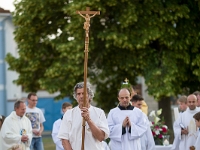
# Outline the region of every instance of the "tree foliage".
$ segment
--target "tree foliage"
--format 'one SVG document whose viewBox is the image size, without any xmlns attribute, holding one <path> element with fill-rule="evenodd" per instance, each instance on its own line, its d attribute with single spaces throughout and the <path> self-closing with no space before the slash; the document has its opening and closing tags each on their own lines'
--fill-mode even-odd
<svg viewBox="0 0 200 150">
<path fill-rule="evenodd" d="M 83 81 L 84 43 L 85 35 L 82 22 L 86 21 L 75 12 L 78 10 L 84 10 L 89 7 L 93 10 L 100 10 L 102 15 L 91 18 L 88 69 L 88 76 L 91 82 L 96 85 L 96 92 L 95 99 L 100 107 L 107 111 L 117 105 L 117 91 L 120 87 L 121 82 L 127 77 L 133 85 L 138 75 L 144 76 L 148 89 L 149 94 L 153 96 L 158 100 L 164 97 L 175 96 L 183 93 L 187 94 L 200 89 L 200 52 L 200 21 L 199 2 L 194 0 L 170 0 L 166 1 L 150 0 L 137 0 L 133 1 L 127 0 L 95 0 L 91 1 L 87 0 L 74 0 L 72 2 L 61 0 L 22 0 L 16 3 L 16 9 L 13 15 L 14 23 L 16 27 L 15 35 L 15 39 L 18 44 L 19 54 L 19 58 L 15 58 L 10 54 L 7 55 L 6 59 L 10 66 L 10 69 L 17 71 L 20 75 L 15 83 L 23 86 L 26 91 L 36 91 L 40 89 L 45 89 L 51 93 L 59 91 L 61 93 L 57 98 L 61 98 L 67 95 L 72 95 L 72 89 L 76 82 Z"/>
</svg>

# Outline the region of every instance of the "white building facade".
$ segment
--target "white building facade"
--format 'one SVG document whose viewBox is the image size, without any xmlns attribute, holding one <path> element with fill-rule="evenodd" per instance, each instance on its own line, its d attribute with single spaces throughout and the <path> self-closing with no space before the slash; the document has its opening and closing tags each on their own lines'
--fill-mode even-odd
<svg viewBox="0 0 200 150">
<path fill-rule="evenodd" d="M 13 56 L 17 57 L 17 46 L 14 40 L 14 36 L 13 33 L 15 29 L 15 28 L 12 22 L 12 18 L 11 13 L 7 10 L 0 8 L 0 114 L 7 116 L 13 109 L 14 100 L 21 97 L 21 92 L 22 94 L 21 87 L 14 84 L 13 85 L 13 80 L 15 80 L 18 76 L 18 74 L 16 72 L 8 70 L 8 65 L 5 61 L 5 58 L 6 54 L 10 52 Z"/>
</svg>

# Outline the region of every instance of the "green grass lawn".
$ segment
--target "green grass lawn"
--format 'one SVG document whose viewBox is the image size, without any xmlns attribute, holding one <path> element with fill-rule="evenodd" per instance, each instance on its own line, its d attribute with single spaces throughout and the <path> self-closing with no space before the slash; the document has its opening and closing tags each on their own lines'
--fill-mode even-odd
<svg viewBox="0 0 200 150">
<path fill-rule="evenodd" d="M 43 139 L 44 149 L 45 150 L 55 150 L 55 148 L 56 150 L 55 145 L 53 141 L 51 136 L 49 136 L 41 138 Z"/>
</svg>

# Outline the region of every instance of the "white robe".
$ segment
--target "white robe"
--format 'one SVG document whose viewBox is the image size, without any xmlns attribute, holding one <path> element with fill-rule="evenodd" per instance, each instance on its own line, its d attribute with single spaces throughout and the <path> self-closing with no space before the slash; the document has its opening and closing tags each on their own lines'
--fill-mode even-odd
<svg viewBox="0 0 200 150">
<path fill-rule="evenodd" d="M 25 116 L 23 116 L 20 120 L 20 117 L 16 115 L 16 112 L 14 111 L 5 119 L 1 129 L 2 143 L 2 148 L 3 150 L 7 150 L 11 148 L 12 148 L 12 146 L 19 144 L 21 144 L 24 149 L 25 150 L 30 150 L 30 146 L 32 138 L 32 128 L 30 120 Z M 22 138 L 21 132 L 24 128 L 25 130 L 25 132 L 23 132 L 24 136 L 25 134 L 27 135 L 29 139 L 28 142 L 23 143 L 22 141 L 21 143 L 21 136 Z"/>
<path fill-rule="evenodd" d="M 82 120 L 81 111 L 79 107 L 78 106 L 74 108 L 67 111 L 64 115 L 63 119 L 61 123 L 60 129 L 58 134 L 58 138 L 62 139 L 66 139 L 69 140 L 70 143 L 73 150 L 81 150 L 82 138 Z M 105 139 L 108 137 L 109 133 L 108 125 L 107 122 L 105 114 L 103 110 L 96 107 L 90 105 L 89 111 L 91 120 L 95 123 L 95 125 L 105 132 Z M 104 150 L 104 148 L 102 142 L 99 141 L 93 137 L 91 130 L 89 126 L 86 121 L 85 136 L 84 150 Z"/>
<path fill-rule="evenodd" d="M 53 125 L 52 136 L 52 138 L 54 142 L 56 145 L 56 150 L 64 150 L 64 148 L 63 148 L 61 140 L 57 137 L 60 127 L 61 123 L 61 121 L 63 120 L 59 119 L 55 121 Z"/>
<path fill-rule="evenodd" d="M 155 150 L 155 144 L 153 136 L 151 130 L 148 118 L 146 115 L 146 114 L 143 113 L 143 117 L 144 116 L 147 127 L 147 130 L 141 138 L 141 146 L 142 150 Z"/>
<path fill-rule="evenodd" d="M 105 150 L 110 150 L 109 146 L 108 145 L 105 141 L 102 141 L 102 142 L 104 149 Z"/>
<path fill-rule="evenodd" d="M 179 125 L 178 119 L 182 114 L 182 112 L 180 112 L 178 116 L 177 121 L 176 119 L 173 125 L 174 135 L 174 139 L 173 144 L 171 150 L 179 150 L 179 148 L 180 140 L 179 135 L 175 134 L 178 133 L 179 133 L 180 130 Z"/>
<path fill-rule="evenodd" d="M 177 121 L 174 125 L 174 129 L 175 135 L 180 140 L 175 142 L 179 142 L 179 150 L 189 149 L 189 147 L 194 145 L 196 141 L 198 133 L 194 118 L 193 119 L 194 114 L 195 114 L 200 111 L 196 108 L 195 110 L 190 110 L 188 107 L 187 110 L 181 114 Z M 188 129 L 188 133 L 189 131 L 188 135 L 181 135 L 181 128 L 179 124 L 182 123 L 186 129 L 187 127 Z"/>
<path fill-rule="evenodd" d="M 145 122 L 145 119 L 141 110 L 135 107 L 134 108 L 133 110 L 121 110 L 117 107 L 116 107 L 109 112 L 107 120 L 108 120 L 108 124 L 110 131 L 110 141 L 109 145 L 111 149 L 112 150 L 141 150 L 140 138 L 147 130 L 147 126 Z M 131 133 L 129 133 L 128 129 L 130 128 L 126 127 L 126 133 L 122 135 L 122 126 L 123 120 L 128 116 L 131 122 Z"/>
<path fill-rule="evenodd" d="M 199 129 L 198 137 L 195 144 L 195 150 L 200 150 L 200 131 Z"/>
<path fill-rule="evenodd" d="M 2 145 L 2 141 L 1 132 L 1 128 L 0 131 L 0 150 L 3 150 Z"/>
</svg>

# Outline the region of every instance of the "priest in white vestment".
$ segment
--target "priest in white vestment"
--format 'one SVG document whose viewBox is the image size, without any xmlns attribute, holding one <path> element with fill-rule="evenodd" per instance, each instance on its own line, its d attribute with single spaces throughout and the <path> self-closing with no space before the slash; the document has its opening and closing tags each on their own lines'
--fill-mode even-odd
<svg viewBox="0 0 200 150">
<path fill-rule="evenodd" d="M 196 141 L 198 133 L 197 128 L 195 124 L 195 121 L 193 117 L 198 111 L 199 113 L 199 111 L 196 106 L 197 106 L 197 99 L 195 95 L 192 94 L 187 97 L 187 103 L 188 107 L 185 112 L 182 113 L 178 119 L 176 123 L 175 125 L 174 123 L 174 129 L 175 135 L 179 140 L 180 141 L 175 141 L 179 143 L 179 147 L 178 145 L 179 150 L 184 150 L 189 149 L 189 147 L 194 145 Z"/>
<path fill-rule="evenodd" d="M 5 150 L 11 150 L 15 148 L 20 147 L 21 149 L 19 150 L 30 150 L 30 146 L 32 138 L 32 128 L 30 120 L 24 115 L 26 110 L 26 106 L 24 102 L 25 101 L 17 101 L 16 103 L 15 101 L 14 110 L 16 111 L 11 112 L 11 114 L 7 117 L 6 118 L 3 124 L 1 129 L 2 143 L 2 149 Z"/>
<path fill-rule="evenodd" d="M 84 89 L 84 84 L 82 81 L 81 83 L 77 83 L 74 88 L 74 92 L 73 97 L 77 100 L 78 104 L 78 106 L 74 107 L 74 108 L 67 111 L 64 115 L 63 119 L 61 123 L 60 129 L 58 134 L 58 138 L 62 139 L 63 147 L 68 150 L 81 150 L 82 136 L 82 118 L 86 119 L 85 135 L 84 150 L 104 150 L 104 146 L 102 143 L 103 139 L 104 140 L 108 137 L 109 133 L 108 125 L 104 111 L 101 109 L 90 105 L 90 101 L 93 99 L 94 95 L 93 91 L 91 90 L 91 86 L 88 82 L 87 85 L 87 91 L 86 100 L 87 102 L 86 107 L 83 107 Z"/>
<path fill-rule="evenodd" d="M 155 150 L 155 144 L 153 136 L 151 130 L 149 121 L 147 116 L 143 111 L 143 116 L 145 120 L 147 126 L 147 130 L 141 138 L 140 141 L 141 139 L 141 146 L 142 150 Z M 142 107 L 144 99 L 139 95 L 134 95 L 131 99 L 132 106 L 137 107 L 137 108 L 142 109 Z"/>
<path fill-rule="evenodd" d="M 141 144 L 140 139 L 144 134 L 147 130 L 147 126 L 145 120 L 145 119 L 141 110 L 137 108 L 132 106 L 130 103 L 130 93 L 128 89 L 124 88 L 120 90 L 118 94 L 119 106 L 109 111 L 108 118 L 107 118 L 110 131 L 110 137 L 109 135 L 110 141 L 109 145 L 111 149 L 112 150 L 141 150 Z"/>
</svg>

